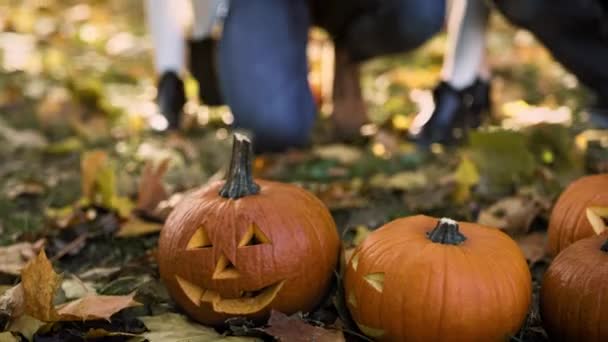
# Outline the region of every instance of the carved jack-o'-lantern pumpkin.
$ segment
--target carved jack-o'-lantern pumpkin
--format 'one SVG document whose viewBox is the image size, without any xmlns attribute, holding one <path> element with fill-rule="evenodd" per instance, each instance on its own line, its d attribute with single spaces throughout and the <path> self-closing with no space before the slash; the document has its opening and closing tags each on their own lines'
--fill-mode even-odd
<svg viewBox="0 0 608 342">
<path fill-rule="evenodd" d="M 548 227 L 548 251 L 551 256 L 556 256 L 559 252 L 578 240 L 601 233 L 606 228 L 603 221 L 608 215 L 605 209 L 608 205 L 608 174 L 599 174 L 582 177 L 570 184 L 559 197 L 552 211 Z"/>
<path fill-rule="evenodd" d="M 195 319 L 207 324 L 220 324 L 230 317 L 241 316 L 263 318 L 273 309 L 286 313 L 311 310 L 319 303 L 328 289 L 338 257 L 340 243 L 335 224 L 325 205 L 312 194 L 294 185 L 253 179 L 251 173 L 251 144 L 247 137 L 235 133 L 232 161 L 226 181 L 217 182 L 195 192 L 180 202 L 168 218 L 160 236 L 158 258 L 161 277 L 175 301 Z"/>
<path fill-rule="evenodd" d="M 391 341 L 504 341 L 518 330 L 526 316 L 531 299 L 531 277 L 525 259 L 516 243 L 501 231 L 471 223 L 458 222 L 448 219 L 439 219 L 420 215 L 396 220 L 371 233 L 355 250 L 346 269 L 344 278 L 346 301 L 354 320 L 365 334 L 378 340 Z"/>
</svg>

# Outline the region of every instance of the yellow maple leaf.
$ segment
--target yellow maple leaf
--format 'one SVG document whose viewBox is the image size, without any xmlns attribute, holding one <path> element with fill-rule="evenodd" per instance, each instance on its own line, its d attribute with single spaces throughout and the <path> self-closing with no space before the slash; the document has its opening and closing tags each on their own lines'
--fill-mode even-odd
<svg viewBox="0 0 608 342">
<path fill-rule="evenodd" d="M 22 271 L 23 305 L 23 313 L 45 322 L 80 320 L 108 319 L 115 313 L 123 309 L 141 304 L 134 300 L 135 292 L 125 296 L 104 296 L 92 294 L 56 307 L 53 303 L 56 291 L 60 285 L 61 277 L 55 272 L 43 249 L 37 257 L 29 262 Z"/>
</svg>

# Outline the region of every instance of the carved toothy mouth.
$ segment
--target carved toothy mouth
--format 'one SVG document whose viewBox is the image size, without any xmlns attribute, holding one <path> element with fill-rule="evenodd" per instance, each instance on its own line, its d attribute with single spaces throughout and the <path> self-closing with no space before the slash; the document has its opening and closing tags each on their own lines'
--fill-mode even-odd
<svg viewBox="0 0 608 342">
<path fill-rule="evenodd" d="M 199 305 L 206 304 L 210 304 L 215 312 L 236 315 L 241 315 L 252 314 L 260 311 L 267 307 L 275 298 L 281 289 L 285 282 L 284 280 L 254 291 L 242 291 L 240 298 L 222 298 L 219 292 L 214 290 L 201 288 L 177 276 L 177 280 L 181 288 L 191 301 Z"/>
</svg>

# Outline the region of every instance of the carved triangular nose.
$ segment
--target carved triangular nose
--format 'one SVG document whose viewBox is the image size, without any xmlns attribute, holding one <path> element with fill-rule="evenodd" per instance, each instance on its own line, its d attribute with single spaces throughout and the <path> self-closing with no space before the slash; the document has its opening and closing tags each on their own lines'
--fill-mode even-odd
<svg viewBox="0 0 608 342">
<path fill-rule="evenodd" d="M 216 267 L 213 274 L 212 279 L 216 280 L 219 279 L 232 279 L 237 278 L 241 275 L 239 272 L 229 259 L 223 254 L 221 254 L 216 265 Z"/>
</svg>

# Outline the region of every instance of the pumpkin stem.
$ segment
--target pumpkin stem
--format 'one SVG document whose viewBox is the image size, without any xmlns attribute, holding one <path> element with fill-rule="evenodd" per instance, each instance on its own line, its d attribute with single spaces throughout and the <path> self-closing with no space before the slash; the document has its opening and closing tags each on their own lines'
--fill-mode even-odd
<svg viewBox="0 0 608 342">
<path fill-rule="evenodd" d="M 454 245 L 458 245 L 464 242 L 466 238 L 461 232 L 460 234 L 458 223 L 454 220 L 447 218 L 441 218 L 438 222 L 435 228 L 431 231 L 427 232 L 427 236 L 432 242 L 437 243 Z"/>
<path fill-rule="evenodd" d="M 608 238 L 601 247 L 601 250 L 604 252 L 608 253 Z"/>
<path fill-rule="evenodd" d="M 255 183 L 252 174 L 252 163 L 253 155 L 252 146 L 250 138 L 243 134 L 239 133 L 234 133 L 234 139 L 230 166 L 226 176 L 226 181 L 219 193 L 223 198 L 236 199 L 246 196 L 258 194 L 260 190 L 259 185 Z"/>
</svg>

